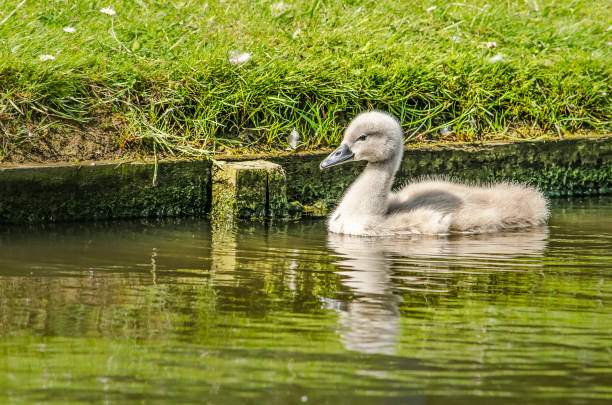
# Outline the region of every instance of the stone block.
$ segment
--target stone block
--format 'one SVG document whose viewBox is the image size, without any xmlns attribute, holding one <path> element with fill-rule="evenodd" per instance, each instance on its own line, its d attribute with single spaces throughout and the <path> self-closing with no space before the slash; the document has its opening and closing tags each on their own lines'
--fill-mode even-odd
<svg viewBox="0 0 612 405">
<path fill-rule="evenodd" d="M 287 215 L 286 181 L 285 173 L 280 165 L 261 160 L 253 161 L 231 162 L 219 162 L 212 168 L 212 195 L 211 218 L 215 227 L 227 228 L 231 226 L 237 218 L 245 218 L 254 219 L 268 217 L 283 217 Z"/>
<path fill-rule="evenodd" d="M 58 165 L 23 167 L 0 167 L 0 223 L 46 222 L 118 218 L 153 217 L 204 216 L 208 207 L 208 190 L 210 186 L 210 161 L 165 161 L 158 164 L 155 186 L 153 180 L 156 170 L 154 162 L 114 163 L 104 163 L 92 165 Z"/>
</svg>

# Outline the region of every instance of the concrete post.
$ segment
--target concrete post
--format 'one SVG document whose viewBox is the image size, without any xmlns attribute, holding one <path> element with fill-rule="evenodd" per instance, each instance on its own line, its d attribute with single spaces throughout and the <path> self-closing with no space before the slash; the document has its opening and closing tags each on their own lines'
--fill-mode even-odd
<svg viewBox="0 0 612 405">
<path fill-rule="evenodd" d="M 219 162 L 212 170 L 212 193 L 211 222 L 214 228 L 229 229 L 234 223 L 237 218 L 259 219 L 266 217 L 287 217 L 286 174 L 280 165 L 262 160 L 255 161 L 231 162 Z"/>
</svg>

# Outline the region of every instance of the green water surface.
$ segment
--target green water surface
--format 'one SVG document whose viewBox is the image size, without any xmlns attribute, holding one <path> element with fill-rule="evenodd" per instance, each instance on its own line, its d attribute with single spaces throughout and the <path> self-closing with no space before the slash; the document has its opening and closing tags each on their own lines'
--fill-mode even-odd
<svg viewBox="0 0 612 405">
<path fill-rule="evenodd" d="M 234 232 L 213 235 L 206 221 L 196 219 L 82 223 L 5 227 L 0 229 L 0 403 L 203 404 L 503 404 L 612 403 L 612 197 L 553 202 L 550 225 L 527 232 L 474 236 L 371 238 L 328 236 L 323 221 L 242 225 Z"/>
</svg>

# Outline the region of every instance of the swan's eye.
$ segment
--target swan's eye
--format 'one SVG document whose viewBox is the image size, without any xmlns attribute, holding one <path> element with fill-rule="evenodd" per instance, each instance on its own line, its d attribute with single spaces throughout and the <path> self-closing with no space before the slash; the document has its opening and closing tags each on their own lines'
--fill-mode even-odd
<svg viewBox="0 0 612 405">
<path fill-rule="evenodd" d="M 367 136 L 366 134 L 363 134 L 359 136 L 356 140 L 357 141 L 363 141 L 365 140 Z"/>
</svg>

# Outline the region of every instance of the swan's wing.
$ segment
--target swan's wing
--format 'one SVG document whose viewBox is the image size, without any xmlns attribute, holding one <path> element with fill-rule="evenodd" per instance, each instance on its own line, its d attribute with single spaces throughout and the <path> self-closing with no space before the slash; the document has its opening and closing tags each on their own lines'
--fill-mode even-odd
<svg viewBox="0 0 612 405">
<path fill-rule="evenodd" d="M 394 234 L 422 234 L 437 235 L 449 233 L 451 222 L 452 214 L 443 212 L 425 207 L 420 207 L 407 211 L 399 211 L 387 216 L 382 227 Z"/>
<path fill-rule="evenodd" d="M 464 204 L 463 200 L 456 192 L 436 189 L 432 189 L 408 193 L 405 192 L 395 193 L 390 197 L 387 213 L 393 214 L 412 211 L 418 209 L 425 209 L 447 214 L 454 212 L 460 209 Z"/>
</svg>

